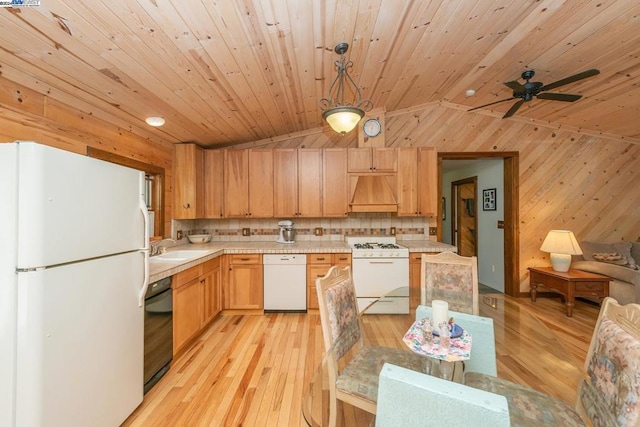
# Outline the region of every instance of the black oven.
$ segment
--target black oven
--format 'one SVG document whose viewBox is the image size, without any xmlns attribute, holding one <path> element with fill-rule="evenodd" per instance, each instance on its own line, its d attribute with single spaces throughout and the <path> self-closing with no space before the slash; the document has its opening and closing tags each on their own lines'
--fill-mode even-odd
<svg viewBox="0 0 640 427">
<path fill-rule="evenodd" d="M 173 329 L 171 276 L 149 285 L 145 299 L 144 324 L 144 394 L 149 391 L 169 369 L 173 352 Z"/>
</svg>

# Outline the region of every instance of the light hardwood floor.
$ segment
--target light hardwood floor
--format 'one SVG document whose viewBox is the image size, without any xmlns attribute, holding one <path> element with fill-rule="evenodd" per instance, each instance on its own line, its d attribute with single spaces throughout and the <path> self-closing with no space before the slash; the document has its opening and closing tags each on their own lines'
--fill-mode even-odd
<svg viewBox="0 0 640 427">
<path fill-rule="evenodd" d="M 220 315 L 211 326 L 182 356 L 175 360 L 169 372 L 145 398 L 141 405 L 123 425 L 128 426 L 194 426 L 199 425 L 222 426 L 230 425 L 302 426 L 301 405 L 303 392 L 321 361 L 323 350 L 321 325 L 318 314 L 280 314 L 259 316 Z M 583 364 L 599 309 L 598 305 L 577 301 L 572 318 L 566 317 L 564 306 L 557 298 L 539 298 L 535 304 L 527 298 L 513 298 L 501 295 L 483 294 L 480 298 L 481 315 L 494 318 L 499 376 L 555 396 L 573 404 L 579 378 L 579 369 Z M 369 315 L 365 321 L 368 328 L 389 329 L 389 315 Z M 402 331 L 392 331 L 397 340 L 385 338 L 384 345 L 401 345 Z"/>
</svg>

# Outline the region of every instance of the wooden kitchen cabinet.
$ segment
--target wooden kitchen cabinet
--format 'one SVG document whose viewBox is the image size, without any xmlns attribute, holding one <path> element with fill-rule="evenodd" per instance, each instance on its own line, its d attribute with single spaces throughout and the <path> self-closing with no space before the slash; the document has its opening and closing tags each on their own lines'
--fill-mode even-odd
<svg viewBox="0 0 640 427">
<path fill-rule="evenodd" d="M 224 172 L 224 202 L 225 216 L 232 218 L 270 218 L 274 217 L 273 206 L 273 150 L 265 149 L 229 149 L 225 150 Z"/>
<path fill-rule="evenodd" d="M 173 278 L 173 354 L 176 355 L 199 333 L 202 323 L 203 310 L 202 293 L 200 277 L 201 267 L 197 266 L 178 273 Z"/>
<path fill-rule="evenodd" d="M 420 147 L 418 150 L 418 171 L 417 175 L 418 183 L 418 202 L 419 212 L 421 216 L 425 216 L 434 217 L 438 215 L 438 189 L 437 150 L 433 147 Z"/>
<path fill-rule="evenodd" d="M 180 272 L 173 276 L 173 354 L 176 355 L 199 335 L 221 310 L 221 270 L 220 257 L 205 262 L 199 265 Z"/>
<path fill-rule="evenodd" d="M 347 149 L 343 148 L 329 148 L 323 149 L 322 176 L 322 216 L 327 217 L 347 217 L 349 208 L 348 189 L 348 166 Z"/>
<path fill-rule="evenodd" d="M 437 208 L 437 153 L 434 147 L 406 147 L 398 149 L 397 195 L 398 207 L 398 216 L 423 216 L 427 217 L 436 216 Z"/>
<path fill-rule="evenodd" d="M 204 217 L 204 150 L 195 144 L 176 144 L 174 147 L 174 201 L 173 212 L 174 218 L 181 219 L 192 219 Z"/>
<path fill-rule="evenodd" d="M 414 309 L 420 304 L 421 298 L 421 259 L 422 253 L 415 252 L 409 254 L 409 295 L 410 309 Z"/>
<path fill-rule="evenodd" d="M 204 151 L 204 218 L 220 218 L 224 217 L 224 210 L 223 206 L 224 194 L 224 152 L 221 150 L 213 150 L 209 149 Z"/>
<path fill-rule="evenodd" d="M 203 313 L 202 322 L 205 327 L 217 314 L 221 312 L 222 307 L 221 294 L 221 267 L 220 258 L 215 258 L 204 263 L 202 268 L 203 272 L 201 278 L 202 287 Z"/>
<path fill-rule="evenodd" d="M 351 266 L 351 254 L 347 253 L 324 253 L 320 254 L 307 254 L 307 310 L 316 310 L 319 308 L 316 288 L 316 279 L 324 276 L 333 265 L 343 268 L 346 266 Z"/>
<path fill-rule="evenodd" d="M 274 216 L 279 218 L 308 217 L 322 217 L 322 149 L 277 149 L 273 152 L 274 188 L 273 194 L 274 206 Z"/>
<path fill-rule="evenodd" d="M 372 172 L 387 173 L 395 173 L 398 169 L 397 148 L 383 147 L 385 148 L 348 148 L 348 173 L 368 173 Z"/>
<path fill-rule="evenodd" d="M 236 255 L 230 255 L 228 261 L 229 265 L 229 269 L 225 286 L 225 308 L 232 309 L 251 309 L 262 310 L 264 306 L 263 297 L 263 275 L 262 256 L 258 254 Z"/>
<path fill-rule="evenodd" d="M 423 253 L 419 252 L 411 252 L 409 255 L 409 279 L 410 293 L 409 291 L 410 308 L 414 309 L 421 303 L 421 261 Z M 437 252 L 424 253 L 428 256 L 437 254 Z"/>
</svg>

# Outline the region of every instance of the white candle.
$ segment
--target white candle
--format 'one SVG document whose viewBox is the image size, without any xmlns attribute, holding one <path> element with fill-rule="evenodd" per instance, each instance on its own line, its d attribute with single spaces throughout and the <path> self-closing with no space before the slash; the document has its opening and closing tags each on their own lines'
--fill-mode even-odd
<svg viewBox="0 0 640 427">
<path fill-rule="evenodd" d="M 437 331 L 437 327 L 443 322 L 448 322 L 449 317 L 448 312 L 448 304 L 446 301 L 438 300 L 432 300 L 432 316 L 434 327 Z"/>
</svg>

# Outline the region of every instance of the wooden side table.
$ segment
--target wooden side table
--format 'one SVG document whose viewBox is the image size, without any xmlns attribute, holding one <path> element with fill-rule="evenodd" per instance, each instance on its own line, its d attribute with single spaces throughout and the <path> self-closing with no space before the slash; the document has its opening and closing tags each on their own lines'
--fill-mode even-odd
<svg viewBox="0 0 640 427">
<path fill-rule="evenodd" d="M 540 286 L 560 294 L 565 302 L 568 317 L 572 317 L 572 313 L 574 305 L 575 297 L 586 297 L 603 299 L 609 295 L 609 283 L 612 279 L 606 276 L 571 269 L 567 272 L 559 272 L 555 271 L 550 267 L 529 267 L 530 275 L 531 299 L 535 303 L 538 287 Z"/>
</svg>

